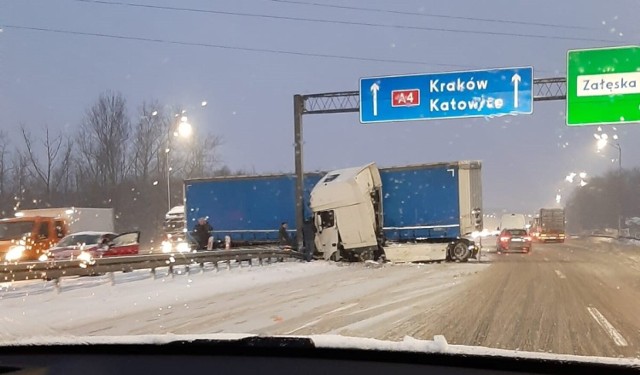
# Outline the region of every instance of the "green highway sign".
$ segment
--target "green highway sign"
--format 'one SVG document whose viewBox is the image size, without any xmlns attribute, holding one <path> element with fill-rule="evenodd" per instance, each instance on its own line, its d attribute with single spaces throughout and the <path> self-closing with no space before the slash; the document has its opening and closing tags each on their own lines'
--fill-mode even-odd
<svg viewBox="0 0 640 375">
<path fill-rule="evenodd" d="M 633 122 L 640 122 L 640 46 L 630 46 L 580 50 L 572 50 L 567 53 L 567 72 L 566 121 L 568 126 L 574 126 L 608 124 L 619 124 Z"/>
</svg>

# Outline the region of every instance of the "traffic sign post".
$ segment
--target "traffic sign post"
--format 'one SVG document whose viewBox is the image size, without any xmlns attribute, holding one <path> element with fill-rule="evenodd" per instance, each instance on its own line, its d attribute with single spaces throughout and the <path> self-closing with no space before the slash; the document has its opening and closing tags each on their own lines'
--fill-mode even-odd
<svg viewBox="0 0 640 375">
<path fill-rule="evenodd" d="M 455 118 L 482 117 L 521 114 L 532 114 L 533 67 L 528 67 L 426 74 L 362 78 L 360 82 L 360 122 L 366 123 Z"/>
<path fill-rule="evenodd" d="M 566 122 L 568 126 L 598 125 L 605 124 L 618 124 L 640 121 L 640 47 L 635 46 L 619 47 L 568 51 L 567 58 L 567 77 Z"/>
</svg>

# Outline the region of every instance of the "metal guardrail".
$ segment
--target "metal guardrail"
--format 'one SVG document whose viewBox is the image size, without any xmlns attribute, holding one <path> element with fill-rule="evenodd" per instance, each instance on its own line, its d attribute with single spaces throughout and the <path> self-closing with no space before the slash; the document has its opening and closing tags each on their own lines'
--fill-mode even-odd
<svg viewBox="0 0 640 375">
<path fill-rule="evenodd" d="M 241 250 L 205 251 L 190 253 L 155 254 L 102 258 L 96 258 L 90 263 L 86 263 L 79 260 L 72 260 L 41 262 L 4 263 L 0 265 L 0 282 L 8 282 L 39 279 L 52 280 L 58 280 L 63 277 L 76 276 L 89 276 L 117 272 L 127 272 L 144 269 L 150 269 L 152 273 L 158 268 L 168 268 L 168 273 L 173 273 L 175 266 L 195 266 L 204 269 L 205 264 L 212 263 L 217 271 L 221 262 L 225 262 L 229 268 L 231 261 L 242 262 L 249 262 L 251 266 L 256 259 L 261 266 L 265 262 L 282 261 L 286 259 L 303 259 L 303 254 L 295 251 L 276 249 L 251 249 Z"/>
</svg>

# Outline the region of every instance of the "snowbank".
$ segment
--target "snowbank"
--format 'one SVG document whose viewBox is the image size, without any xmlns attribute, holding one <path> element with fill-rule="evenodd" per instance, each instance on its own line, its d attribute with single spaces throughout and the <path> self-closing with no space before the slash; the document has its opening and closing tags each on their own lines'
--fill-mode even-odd
<svg viewBox="0 0 640 375">
<path fill-rule="evenodd" d="M 55 283 L 42 281 L 18 282 L 11 284 L 0 285 L 0 343 L 16 339 L 27 338 L 36 334 L 40 336 L 57 336 L 68 328 L 99 321 L 103 319 L 112 319 L 143 311 L 182 308 L 189 308 L 190 302 L 216 298 L 220 295 L 271 283 L 292 281 L 310 275 L 336 271 L 337 265 L 324 262 L 301 263 L 296 262 L 285 262 L 262 267 L 251 267 L 237 268 L 230 271 L 223 270 L 219 272 L 209 271 L 202 273 L 193 269 L 190 274 L 172 276 L 159 274 L 155 279 L 147 269 L 128 273 L 116 273 L 113 286 L 109 276 L 71 278 L 62 280 L 60 293 L 56 292 Z"/>
</svg>

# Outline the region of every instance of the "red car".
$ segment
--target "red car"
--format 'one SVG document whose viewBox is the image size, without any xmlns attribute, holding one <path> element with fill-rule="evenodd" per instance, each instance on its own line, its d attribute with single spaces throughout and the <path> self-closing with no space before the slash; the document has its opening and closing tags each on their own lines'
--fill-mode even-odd
<svg viewBox="0 0 640 375">
<path fill-rule="evenodd" d="M 106 232 L 79 232 L 67 236 L 60 240 L 56 246 L 48 250 L 46 255 L 41 256 L 40 261 L 57 260 L 71 260 L 76 259 L 85 260 L 113 256 L 137 255 L 139 252 L 139 232 L 129 232 L 118 235 L 114 233 Z"/>
<path fill-rule="evenodd" d="M 497 239 L 497 253 L 508 252 L 522 252 L 527 253 L 531 251 L 532 238 L 528 235 L 526 230 L 522 229 L 503 229 Z"/>
</svg>

